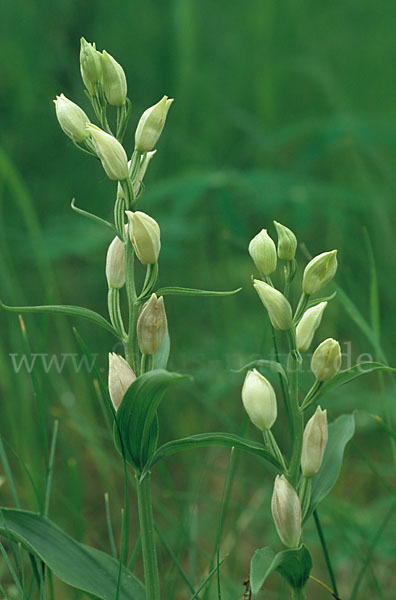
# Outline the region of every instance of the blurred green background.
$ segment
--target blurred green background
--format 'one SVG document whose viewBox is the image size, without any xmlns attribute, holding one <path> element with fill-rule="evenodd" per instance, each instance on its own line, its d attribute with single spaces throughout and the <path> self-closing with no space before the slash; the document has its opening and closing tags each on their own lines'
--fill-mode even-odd
<svg viewBox="0 0 396 600">
<path fill-rule="evenodd" d="M 57 125 L 52 99 L 61 92 L 89 111 L 79 74 L 79 40 L 82 35 L 113 55 L 125 68 L 133 110 L 125 145 L 132 152 L 134 128 L 142 111 L 165 95 L 176 98 L 146 179 L 146 193 L 140 208 L 158 220 L 162 234 L 160 284 L 213 289 L 244 288 L 238 295 L 219 299 L 168 298 L 166 302 L 172 345 L 170 368 L 194 375 L 194 380 L 168 395 L 160 410 L 162 441 L 204 431 L 226 430 L 258 438 L 258 432 L 246 422 L 239 399 L 243 375 L 231 372 L 259 353 L 271 353 L 271 339 L 264 312 L 249 282 L 254 269 L 247 252 L 248 241 L 264 226 L 273 234 L 273 218 L 293 229 L 302 245 L 298 257 L 302 266 L 307 255 L 339 248 L 338 283 L 360 312 L 364 322 L 352 318 L 342 293 L 329 306 L 317 340 L 335 336 L 354 361 L 364 352 L 380 360 L 379 342 L 390 363 L 395 364 L 395 200 L 396 166 L 395 37 L 395 2 L 284 0 L 252 0 L 242 3 L 230 0 L 48 1 L 2 1 L 0 103 L 0 297 L 5 303 L 17 305 L 60 302 L 85 306 L 106 314 L 105 251 L 110 240 L 107 232 L 71 211 L 70 202 L 109 219 L 116 191 L 98 164 L 76 151 Z M 91 377 L 83 368 L 77 375 L 68 360 L 62 372 L 45 373 L 38 359 L 31 378 L 24 368 L 15 373 L 10 355 L 26 351 L 16 315 L 0 313 L 0 427 L 24 507 L 37 511 L 37 501 L 17 455 L 31 471 L 40 495 L 44 486 L 43 435 L 35 397 L 44 403 L 49 433 L 55 417 L 61 419 L 50 516 L 74 536 L 108 551 L 102 494 L 109 491 L 115 527 L 119 527 L 122 483 L 118 458 L 110 440 Z M 348 450 L 341 478 L 320 511 L 342 598 L 391 598 L 395 582 L 394 466 L 389 438 L 368 415 L 395 417 L 394 398 L 390 380 L 372 375 L 340 390 L 325 402 L 330 419 L 357 409 L 358 434 Z M 228 452 L 215 448 L 174 457 L 156 469 L 155 503 L 161 529 L 194 583 L 200 582 L 213 548 Z M 225 598 L 240 598 L 252 551 L 267 544 L 280 547 L 268 512 L 273 474 L 252 458 L 240 455 L 223 532 L 224 552 L 230 553 L 223 567 Z M 80 353 L 71 329 L 75 324 L 107 377 L 107 351 L 118 350 L 107 334 L 78 321 L 27 315 L 25 319 L 32 352 L 53 354 Z M 165 598 L 186 598 L 188 593 L 164 547 L 160 546 Z M 314 576 L 329 582 L 314 527 L 310 523 L 305 536 L 314 556 Z M 284 598 L 285 591 L 274 576 L 264 597 Z M 330 596 L 311 581 L 308 597 L 325 598 Z M 13 503 L 6 482 L 0 488 L 1 504 Z M 287 436 L 281 423 L 275 428 L 280 440 L 287 445 Z M 369 549 L 388 513 L 389 518 L 373 549 Z M 353 588 L 361 568 L 366 573 L 358 591 Z M 12 582 L 3 565 L 0 571 L 4 586 Z M 60 584 L 57 598 L 72 597 Z M 136 523 L 130 537 L 136 540 Z M 302 385 L 311 385 L 307 374 Z"/>
</svg>

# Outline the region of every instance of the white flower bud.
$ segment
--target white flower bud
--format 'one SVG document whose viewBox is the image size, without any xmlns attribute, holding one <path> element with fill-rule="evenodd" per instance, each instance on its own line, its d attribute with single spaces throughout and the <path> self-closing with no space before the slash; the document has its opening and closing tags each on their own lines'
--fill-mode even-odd
<svg viewBox="0 0 396 600">
<path fill-rule="evenodd" d="M 331 338 L 328 338 L 321 343 L 316 349 L 312 357 L 311 364 L 311 369 L 318 381 L 327 381 L 337 374 L 341 366 L 341 351 L 339 343 L 335 340 Z"/>
<path fill-rule="evenodd" d="M 301 508 L 300 501 L 296 492 L 284 475 L 276 475 L 271 505 L 272 513 L 278 534 L 283 544 L 289 548 L 297 548 L 301 537 Z"/>
<path fill-rule="evenodd" d="M 156 104 L 145 111 L 140 118 L 135 135 L 135 149 L 141 152 L 148 152 L 153 150 L 161 134 L 164 127 L 168 111 L 173 101 L 166 96 L 162 96 L 164 97 Z"/>
<path fill-rule="evenodd" d="M 263 431 L 271 428 L 275 422 L 277 417 L 277 404 L 275 392 L 270 382 L 255 369 L 248 371 L 242 389 L 242 401 L 245 409 L 252 423 L 259 429 Z"/>
<path fill-rule="evenodd" d="M 297 240 L 294 234 L 290 229 L 283 225 L 275 221 L 274 220 L 274 224 L 277 232 L 278 238 L 278 244 L 277 249 L 278 253 L 278 257 L 283 260 L 293 260 L 295 256 L 297 245 Z"/>
<path fill-rule="evenodd" d="M 129 232 L 131 237 L 131 241 L 137 256 L 142 264 L 155 264 L 158 260 L 161 245 L 160 240 L 160 229 L 157 222 L 151 217 L 143 212 L 139 211 L 134 212 L 130 211 L 126 211 L 129 223 Z"/>
<path fill-rule="evenodd" d="M 90 124 L 86 126 L 94 145 L 97 154 L 108 177 L 113 180 L 123 180 L 128 178 L 128 161 L 126 153 L 123 147 L 118 140 L 111 135 L 105 132 L 95 125 Z"/>
<path fill-rule="evenodd" d="M 66 135 L 76 142 L 83 142 L 88 137 L 88 133 L 86 126 L 89 122 L 89 118 L 79 106 L 61 94 L 54 99 L 57 119 L 62 129 Z"/>
<path fill-rule="evenodd" d="M 249 245 L 249 252 L 261 276 L 269 275 L 275 271 L 277 263 L 277 256 L 275 244 L 268 234 L 266 229 L 262 229 L 251 241 Z"/>
<path fill-rule="evenodd" d="M 139 347 L 143 354 L 152 355 L 158 350 L 165 336 L 167 328 L 167 321 L 163 298 L 162 296 L 159 298 L 153 293 L 149 300 L 144 304 L 137 323 L 137 335 Z"/>
<path fill-rule="evenodd" d="M 136 375 L 126 360 L 121 356 L 115 353 L 109 353 L 109 374 L 108 381 L 109 393 L 115 410 L 117 411 L 126 392 L 130 386 L 136 379 Z"/>
<path fill-rule="evenodd" d="M 306 310 L 296 328 L 296 337 L 297 347 L 300 352 L 306 352 L 311 344 L 313 337 L 321 322 L 323 313 L 327 306 L 327 302 L 321 302 L 315 306 Z"/>
<path fill-rule="evenodd" d="M 304 477 L 308 478 L 313 476 L 319 471 L 322 461 L 328 438 L 327 411 L 318 406 L 314 414 L 309 420 L 306 425 L 303 436 L 303 442 L 301 460 L 301 468 Z"/>
<path fill-rule="evenodd" d="M 80 53 L 80 70 L 84 84 L 88 91 L 92 96 L 96 95 L 95 85 L 101 82 L 102 74 L 102 67 L 101 54 L 96 49 L 95 43 L 92 44 L 88 43 L 82 36 L 81 40 Z"/>
<path fill-rule="evenodd" d="M 268 284 L 259 280 L 254 280 L 254 286 L 262 302 L 267 310 L 270 320 L 274 328 L 278 330 L 286 330 L 292 327 L 292 309 L 286 297 L 280 292 Z"/>
<path fill-rule="evenodd" d="M 116 236 L 109 246 L 106 259 L 106 276 L 109 288 L 121 289 L 125 283 L 125 244 Z"/>
<path fill-rule="evenodd" d="M 315 257 L 309 262 L 304 271 L 303 280 L 303 292 L 309 295 L 313 295 L 320 289 L 333 279 L 337 269 L 337 249 L 329 252 L 325 252 Z"/>
<path fill-rule="evenodd" d="M 101 56 L 102 62 L 102 85 L 107 101 L 112 105 L 117 106 L 121 106 L 125 104 L 127 95 L 127 86 L 126 77 L 123 69 L 119 63 L 109 54 L 104 49 Z"/>
</svg>

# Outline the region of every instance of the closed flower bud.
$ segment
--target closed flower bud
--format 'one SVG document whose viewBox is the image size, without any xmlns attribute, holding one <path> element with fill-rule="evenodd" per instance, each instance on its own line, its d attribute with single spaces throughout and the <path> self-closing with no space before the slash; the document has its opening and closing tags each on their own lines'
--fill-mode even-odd
<svg viewBox="0 0 396 600">
<path fill-rule="evenodd" d="M 141 152 L 148 152 L 153 150 L 162 132 L 166 119 L 168 111 L 173 101 L 166 96 L 164 96 L 159 102 L 145 111 L 140 118 L 135 135 L 135 149 Z"/>
<path fill-rule="evenodd" d="M 341 351 L 339 343 L 335 340 L 331 338 L 328 338 L 321 343 L 316 349 L 312 357 L 311 364 L 311 369 L 318 381 L 327 381 L 337 374 L 341 366 Z"/>
<path fill-rule="evenodd" d="M 296 337 L 297 347 L 300 352 L 306 352 L 311 344 L 313 337 L 321 322 L 323 313 L 327 305 L 327 302 L 321 302 L 315 306 L 306 310 L 296 328 Z"/>
<path fill-rule="evenodd" d="M 292 309 L 286 297 L 280 292 L 268 284 L 259 280 L 254 280 L 254 286 L 262 302 L 267 310 L 270 320 L 274 328 L 278 330 L 286 330 L 292 327 Z"/>
<path fill-rule="evenodd" d="M 101 54 L 96 49 L 95 43 L 92 44 L 88 43 L 82 36 L 81 40 L 80 53 L 80 70 L 84 84 L 88 91 L 92 96 L 96 95 L 95 85 L 101 82 L 102 74 L 102 65 Z"/>
<path fill-rule="evenodd" d="M 104 49 L 101 56 L 102 60 L 102 85 L 107 100 L 111 105 L 118 106 L 124 105 L 126 101 L 127 91 L 127 86 L 126 77 L 123 69 L 119 63 L 109 54 Z"/>
<path fill-rule="evenodd" d="M 275 392 L 270 382 L 255 369 L 248 371 L 242 389 L 242 401 L 245 409 L 252 423 L 259 429 L 263 431 L 271 428 L 275 422 L 277 417 L 277 405 Z"/>
<path fill-rule="evenodd" d="M 115 410 L 117 411 L 127 390 L 136 379 L 136 375 L 126 360 L 121 356 L 115 353 L 109 353 L 109 374 L 108 381 L 109 393 Z"/>
<path fill-rule="evenodd" d="M 161 245 L 160 240 L 160 229 L 157 222 L 151 217 L 143 212 L 139 211 L 134 212 L 130 211 L 126 211 L 129 223 L 129 232 L 131 237 L 131 241 L 137 256 L 142 264 L 155 264 L 158 260 Z"/>
<path fill-rule="evenodd" d="M 271 505 L 272 513 L 278 534 L 283 544 L 289 548 L 297 548 L 301 537 L 301 508 L 300 501 L 296 492 L 292 486 L 287 480 L 284 475 L 276 475 Z"/>
<path fill-rule="evenodd" d="M 328 438 L 327 411 L 322 409 L 318 406 L 315 413 L 309 420 L 306 425 L 303 436 L 303 442 L 301 460 L 301 468 L 304 477 L 308 478 L 313 476 L 319 471 L 322 461 Z"/>
<path fill-rule="evenodd" d="M 277 257 L 275 244 L 268 234 L 266 229 L 262 229 L 251 241 L 249 245 L 249 252 L 261 276 L 269 275 L 275 271 L 277 263 Z"/>
<path fill-rule="evenodd" d="M 66 135 L 76 142 L 83 142 L 88 137 L 88 133 L 86 126 L 89 122 L 89 118 L 79 106 L 61 94 L 54 99 L 57 119 L 62 129 Z"/>
<path fill-rule="evenodd" d="M 106 259 L 106 276 L 109 288 L 121 289 L 125 283 L 125 244 L 116 236 L 109 246 Z"/>
<path fill-rule="evenodd" d="M 274 220 L 274 224 L 277 232 L 278 238 L 278 244 L 277 249 L 278 253 L 278 257 L 283 260 L 293 260 L 295 256 L 297 245 L 297 240 L 294 234 L 290 229 L 283 225 L 275 221 Z"/>
<path fill-rule="evenodd" d="M 320 289 L 333 279 L 337 269 L 337 250 L 323 253 L 315 257 L 309 262 L 304 271 L 303 280 L 303 292 L 309 295 L 313 295 Z"/>
<path fill-rule="evenodd" d="M 89 124 L 87 128 L 93 142 L 97 154 L 108 177 L 113 180 L 125 180 L 128 176 L 128 161 L 126 153 L 123 147 L 118 140 L 111 135 L 105 132 L 95 125 Z"/>
<path fill-rule="evenodd" d="M 167 321 L 163 298 L 162 296 L 159 298 L 153 293 L 150 299 L 144 304 L 137 323 L 137 337 L 140 350 L 143 354 L 152 355 L 158 350 L 165 336 L 167 328 Z"/>
</svg>

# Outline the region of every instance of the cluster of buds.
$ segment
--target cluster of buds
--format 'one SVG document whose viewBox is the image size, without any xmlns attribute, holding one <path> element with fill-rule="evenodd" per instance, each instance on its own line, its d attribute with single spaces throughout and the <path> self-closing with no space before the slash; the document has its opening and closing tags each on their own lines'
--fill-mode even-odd
<svg viewBox="0 0 396 600">
<path fill-rule="evenodd" d="M 128 360 L 113 352 L 109 356 L 109 391 L 114 410 L 118 409 L 127 390 L 136 378 L 135 370 L 137 374 L 153 365 L 153 360 L 139 366 L 139 355 L 138 346 L 143 357 L 154 355 L 162 344 L 168 328 L 163 297 L 157 297 L 153 291 L 158 270 L 157 266 L 161 245 L 159 224 L 145 212 L 134 210 L 144 188 L 143 182 L 149 163 L 156 152 L 155 147 L 162 133 L 172 101 L 167 95 L 142 113 L 135 132 L 133 153 L 130 159 L 122 143 L 129 116 L 131 104 L 127 96 L 128 88 L 124 69 L 106 50 L 98 51 L 96 45 L 81 38 L 80 53 L 80 73 L 99 125 L 93 124 L 82 108 L 61 94 L 54 100 L 57 119 L 62 130 L 78 148 L 99 158 L 108 179 L 118 182 L 114 214 L 114 228 L 117 234 L 108 247 L 105 270 L 108 288 L 108 305 L 111 324 L 124 344 Z M 133 270 L 133 253 L 147 267 L 146 278 L 140 294 L 136 294 Z M 130 322 L 135 329 L 125 332 L 119 292 L 125 286 L 127 290 Z M 117 129 L 114 136 L 107 116 L 108 105 L 117 108 Z"/>
<path fill-rule="evenodd" d="M 101 128 L 90 123 L 89 118 L 81 108 L 62 94 L 55 98 L 56 115 L 60 125 L 65 134 L 77 144 L 84 144 L 86 150 L 98 156 L 108 177 L 113 180 L 124 181 L 129 177 L 129 164 L 125 150 L 117 137 L 122 138 L 128 116 L 125 106 L 129 101 L 127 97 L 127 83 L 125 73 L 121 65 L 105 50 L 99 53 L 94 43 L 89 43 L 82 37 L 80 53 L 80 69 L 83 81 L 96 114 L 101 122 Z M 135 198 L 139 193 L 144 175 L 165 124 L 168 112 L 173 100 L 165 96 L 160 101 L 143 112 L 135 133 L 135 150 L 140 156 L 140 168 L 134 180 L 135 187 L 133 191 Z M 106 103 L 123 110 L 121 117 L 124 126 L 117 125 L 117 136 L 112 136 L 105 114 Z"/>
<path fill-rule="evenodd" d="M 287 334 L 290 345 L 291 368 L 298 368 L 301 352 L 307 352 L 319 327 L 328 302 L 324 301 L 316 303 L 309 299 L 334 278 L 337 268 L 337 250 L 326 252 L 312 259 L 304 270 L 300 302 L 294 314 L 288 298 L 289 286 L 296 272 L 295 254 L 297 247 L 297 238 L 291 230 L 278 222 L 274 222 L 278 240 L 277 247 L 266 229 L 262 229 L 249 243 L 249 253 L 262 279 L 254 279 L 253 286 L 266 310 L 273 329 Z M 264 441 L 268 449 L 278 461 L 283 474 L 276 476 L 272 498 L 272 515 L 281 541 L 287 548 L 298 548 L 301 537 L 302 518 L 307 514 L 311 493 L 310 480 L 319 470 L 322 464 L 328 436 L 327 413 L 318 406 L 314 414 L 307 422 L 302 436 L 301 451 L 294 463 L 288 469 L 271 430 L 277 418 L 277 405 L 275 392 L 269 381 L 255 369 L 248 371 L 242 389 L 242 399 L 243 405 L 252 423 L 263 432 Z M 339 343 L 332 339 L 326 339 L 314 351 L 311 362 L 311 369 L 316 379 L 312 394 L 325 382 L 336 375 L 341 365 L 341 353 Z M 276 272 L 279 261 L 284 261 L 284 288 L 281 292 L 275 286 L 270 276 Z M 307 395 L 307 403 L 299 406 L 298 393 L 294 395 L 295 411 L 303 411 L 311 402 L 312 396 Z M 298 475 L 300 466 L 302 478 Z"/>
<path fill-rule="evenodd" d="M 82 78 L 85 86 L 88 92 L 91 96 L 97 96 L 101 88 L 102 89 L 108 103 L 114 106 L 121 106 L 125 104 L 127 99 L 127 83 L 124 71 L 120 64 L 109 54 L 104 50 L 100 53 L 96 48 L 95 43 L 89 43 L 83 38 L 81 38 L 80 57 L 80 69 Z"/>
</svg>

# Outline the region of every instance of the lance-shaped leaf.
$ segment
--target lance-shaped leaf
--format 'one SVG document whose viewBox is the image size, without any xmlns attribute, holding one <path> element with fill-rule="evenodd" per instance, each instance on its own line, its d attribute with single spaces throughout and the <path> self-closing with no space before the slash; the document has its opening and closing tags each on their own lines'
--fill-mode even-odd
<svg viewBox="0 0 396 600">
<path fill-rule="evenodd" d="M 37 556 L 63 582 L 96 598 L 103 600 L 115 600 L 119 570 L 119 562 L 104 552 L 78 542 L 67 534 L 49 519 L 34 513 L 18 509 L 0 508 L 0 534 L 13 541 L 20 542 L 27 551 Z M 145 600 L 145 592 L 143 584 L 126 568 L 122 568 L 121 588 L 118 596 L 119 600 Z"/>
<path fill-rule="evenodd" d="M 288 582 L 289 586 L 296 590 L 301 590 L 305 586 L 310 574 L 312 567 L 312 561 L 311 556 L 307 548 L 302 544 L 299 548 L 285 550 L 275 555 L 272 549 L 268 547 L 256 550 L 252 558 L 250 568 L 250 584 L 253 595 L 257 594 L 270 574 L 275 570 Z"/>
<path fill-rule="evenodd" d="M 85 308 L 76 306 L 62 305 L 25 306 L 10 306 L 3 304 L 0 299 L 0 306 L 5 310 L 18 313 L 55 314 L 59 314 L 67 316 L 83 318 L 105 329 L 118 338 L 118 334 L 112 326 L 104 317 L 92 310 Z"/>
<path fill-rule="evenodd" d="M 328 439 L 321 467 L 317 474 L 312 479 L 312 485 L 310 505 L 305 521 L 310 516 L 318 504 L 326 497 L 333 487 L 336 482 L 341 470 L 342 463 L 345 447 L 348 442 L 353 437 L 355 430 L 355 425 L 354 414 L 349 415 L 343 415 L 338 418 L 328 426 Z"/>
<path fill-rule="evenodd" d="M 339 387 L 344 385 L 359 377 L 377 371 L 381 371 L 396 372 L 396 369 L 390 367 L 382 363 L 376 362 L 363 362 L 346 370 L 340 372 L 330 379 L 322 384 L 315 395 L 315 401 L 326 393 L 333 391 Z"/>
<path fill-rule="evenodd" d="M 135 468 L 142 469 L 155 450 L 158 439 L 158 428 L 157 409 L 167 389 L 172 384 L 186 377 L 177 373 L 172 373 L 162 369 L 156 369 L 140 376 L 134 381 L 125 394 L 117 413 L 117 421 L 118 427 L 114 426 L 114 438 L 117 449 L 121 452 L 121 446 L 120 435 L 121 435 L 126 458 Z"/>
<path fill-rule="evenodd" d="M 267 461 L 273 465 L 279 472 L 283 471 L 282 467 L 279 462 L 262 444 L 248 440 L 234 434 L 219 432 L 209 433 L 199 434 L 176 440 L 167 443 L 160 447 L 152 456 L 142 472 L 142 479 L 154 464 L 160 460 L 185 449 L 209 446 L 216 446 L 235 447 L 254 454 Z"/>
<path fill-rule="evenodd" d="M 110 229 L 113 234 L 113 236 L 116 232 L 115 228 L 111 223 L 104 219 L 94 214 L 88 212 L 76 206 L 75 201 L 73 197 L 71 204 L 71 208 L 77 213 L 95 222 L 96 223 L 103 225 L 107 228 Z"/>
<path fill-rule="evenodd" d="M 268 360 L 263 359 L 259 359 L 249 363 L 245 365 L 239 369 L 232 372 L 236 373 L 240 373 L 254 368 L 258 368 L 269 369 L 278 373 L 284 378 L 286 382 L 288 381 L 286 372 L 283 366 L 279 362 Z"/>
<path fill-rule="evenodd" d="M 171 295 L 192 296 L 210 297 L 223 296 L 227 296 L 235 294 L 239 292 L 242 288 L 237 289 L 229 291 L 215 291 L 195 289 L 190 288 L 176 287 L 164 287 L 159 289 L 155 292 L 157 296 Z"/>
<path fill-rule="evenodd" d="M 335 298 L 338 292 L 334 292 L 330 295 L 325 297 L 319 298 L 312 298 L 312 299 L 308 301 L 306 309 L 313 307 L 323 302 L 328 302 Z"/>
</svg>

